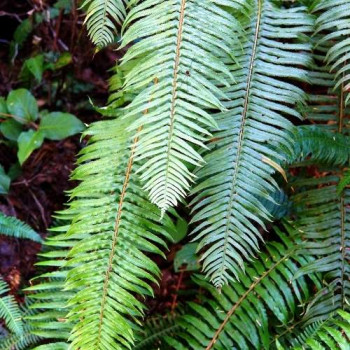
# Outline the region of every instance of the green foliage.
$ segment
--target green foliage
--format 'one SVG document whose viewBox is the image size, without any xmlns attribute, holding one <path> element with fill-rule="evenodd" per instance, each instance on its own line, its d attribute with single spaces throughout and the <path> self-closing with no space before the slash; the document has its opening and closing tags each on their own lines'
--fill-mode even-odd
<svg viewBox="0 0 350 350">
<path fill-rule="evenodd" d="M 86 16 L 85 23 L 86 21 L 89 35 L 93 43 L 99 48 L 101 48 L 113 42 L 116 31 L 116 23 L 120 26 L 126 15 L 125 3 L 128 3 L 128 0 L 85 0 L 82 5 L 84 9 L 86 6 Z"/>
<path fill-rule="evenodd" d="M 349 109 L 346 105 L 349 75 L 348 0 L 307 0 L 290 2 L 274 0 L 87 0 L 83 3 L 89 35 L 98 49 L 114 41 L 116 26 L 122 26 L 121 48 L 126 52 L 114 71 L 108 106 L 97 109 L 113 118 L 92 124 L 85 132 L 89 144 L 81 152 L 72 178 L 80 183 L 70 193 L 68 208 L 57 215 L 64 222 L 47 241 L 38 266 L 44 270 L 28 289 L 34 302 L 28 319 L 32 335 L 44 340 L 36 349 L 108 350 L 115 349 L 262 349 L 301 346 L 305 348 L 346 347 L 347 317 L 343 311 L 337 319 L 335 312 L 349 309 L 350 283 L 350 243 L 349 141 Z M 10 142 L 19 141 L 21 163 L 45 139 L 57 140 L 82 131 L 84 125 L 73 116 L 61 112 L 40 113 L 29 92 L 14 90 L 22 97 L 18 107 L 0 98 L 0 108 L 4 121 L 1 132 Z M 194 277 L 199 292 L 195 298 L 184 306 L 184 312 L 142 322 L 146 307 L 143 300 L 151 296 L 161 274 L 153 255 L 164 255 L 168 240 L 184 243 L 174 259 L 174 270 L 197 270 L 201 263 L 204 274 Z M 71 55 L 45 55 L 43 69 L 58 69 L 71 61 Z M 30 61 L 24 67 L 38 80 L 42 76 L 41 61 Z M 194 242 L 188 243 L 186 236 L 189 226 L 191 222 Z M 268 221 L 286 219 L 282 222 L 273 231 Z M 179 204 L 183 219 L 170 208 Z M 3 170 L 4 192 L 8 188 Z M 67 2 L 63 1 L 58 5 L 65 10 Z M 303 88 L 313 91 L 308 97 Z M 285 168 L 292 163 L 290 172 Z"/>
<path fill-rule="evenodd" d="M 284 242 L 271 242 L 266 246 L 267 252 L 260 254 L 259 260 L 256 260 L 247 267 L 246 274 L 239 274 L 239 281 L 231 282 L 221 289 L 221 293 L 201 276 L 196 276 L 195 281 L 202 289 L 208 292 L 200 298 L 200 303 L 190 302 L 186 313 L 175 320 L 180 328 L 173 336 L 164 336 L 160 343 L 159 349 L 167 349 L 167 344 L 172 349 L 267 349 L 273 339 L 271 335 L 275 332 L 282 332 L 288 328 L 288 324 L 294 317 L 298 317 L 302 311 L 301 305 L 309 298 L 311 281 L 303 278 L 293 279 L 294 275 L 300 267 L 308 264 L 310 260 L 295 255 L 296 243 L 277 229 L 278 234 Z M 310 275 L 314 282 L 319 283 L 314 275 Z"/>
<path fill-rule="evenodd" d="M 36 242 L 41 242 L 42 240 L 39 234 L 33 230 L 30 226 L 14 217 L 10 216 L 7 216 L 0 212 L 0 234 L 2 234 L 11 237 L 23 239 L 29 239 Z"/>
<path fill-rule="evenodd" d="M 0 165 L 0 194 L 7 194 L 9 189 L 11 180 L 9 176 L 6 173 L 3 167 L 3 166 Z"/>
<path fill-rule="evenodd" d="M 10 92 L 5 103 L 5 99 L 3 99 L 2 108 L 3 111 L 0 110 L 0 117 L 6 119 L 0 126 L 0 131 L 5 138 L 12 141 L 16 141 L 18 145 L 18 152 L 17 154 L 19 162 L 22 165 L 34 150 L 40 148 L 45 138 L 51 140 L 60 140 L 78 133 L 82 132 L 85 128 L 84 124 L 72 114 L 60 112 L 44 113 L 39 113 L 37 102 L 34 96 L 27 89 L 17 89 Z M 40 124 L 35 123 L 39 117 Z M 29 128 L 29 130 L 24 130 L 24 128 Z"/>
<path fill-rule="evenodd" d="M 292 41 L 293 39 L 311 30 L 312 21 L 305 13 L 303 8 L 284 10 L 277 9 L 270 1 L 252 1 L 252 14 L 245 29 L 242 51 L 238 45 L 234 51 L 240 54 L 237 58 L 239 65 L 232 65 L 231 70 L 236 83 L 226 90 L 229 101 L 225 105 L 228 111 L 215 117 L 220 128 L 208 146 L 210 150 L 204 156 L 206 165 L 196 173 L 199 183 L 191 190 L 196 196 L 192 202 L 194 214 L 192 221 L 198 225 L 193 232 L 200 241 L 199 249 L 206 248 L 202 257 L 204 270 L 216 286 L 220 288 L 232 278 L 237 278 L 240 270 L 244 270 L 244 260 L 250 260 L 259 248 L 259 242 L 262 238 L 257 225 L 265 227 L 263 221 L 271 219 L 268 210 L 262 203 L 260 199 L 265 198 L 272 201 L 271 194 L 276 191 L 276 184 L 272 176 L 275 171 L 274 163 L 284 161 L 292 148 L 292 124 L 284 115 L 300 118 L 299 113 L 292 108 L 295 103 L 304 103 L 305 95 L 302 89 L 282 79 L 307 80 L 306 71 L 298 67 L 308 65 L 310 59 L 307 53 L 309 45 Z M 270 55 L 278 58 L 278 63 L 271 61 Z M 285 24 L 287 29 L 283 31 L 281 26 L 284 18 Z M 304 50 L 300 52 L 295 49 Z"/>
<path fill-rule="evenodd" d="M 317 328 L 309 329 L 292 342 L 295 344 L 300 344 L 293 347 L 293 350 L 320 350 L 337 349 L 348 350 L 350 342 L 350 314 L 343 311 L 338 311 L 338 316 L 318 325 Z"/>
<path fill-rule="evenodd" d="M 349 26 L 350 16 L 350 0 L 322 0 L 315 6 L 314 11 L 318 17 L 316 22 L 317 26 L 316 33 L 323 31 L 329 33 L 322 38 L 321 42 L 328 41 L 335 44 L 328 50 L 325 58 L 330 68 L 330 70 L 335 72 L 335 76 L 336 82 L 335 89 L 340 88 L 342 93 L 346 94 L 345 102 L 348 103 L 350 99 L 350 94 L 347 93 L 350 89 L 350 65 L 349 61 L 350 57 L 350 30 Z M 318 13 L 322 10 L 321 14 Z"/>
<path fill-rule="evenodd" d="M 189 168 L 202 164 L 203 160 L 196 147 L 207 148 L 203 143 L 210 136 L 209 129 L 216 128 L 217 124 L 207 110 L 225 110 L 220 100 L 227 96 L 216 86 L 220 84 L 228 86 L 233 82 L 232 75 L 222 61 L 223 57 L 230 57 L 235 34 L 239 28 L 239 23 L 226 11 L 220 8 L 221 1 L 197 0 L 169 0 L 159 3 L 153 0 L 146 0 L 131 9 L 123 25 L 124 31 L 121 47 L 126 47 L 136 40 L 123 58 L 122 66 L 135 59 L 140 61 L 126 74 L 123 90 L 127 92 L 133 91 L 138 93 L 131 103 L 124 108 L 127 117 L 137 119 L 127 128 L 139 136 L 134 159 L 141 162 L 140 177 L 150 195 L 151 202 L 158 205 L 163 215 L 168 208 L 177 204 L 187 193 L 194 177 Z M 232 6 L 236 6 L 239 1 L 231 1 Z M 215 37 L 220 32 L 220 43 Z M 141 111 L 147 111 L 142 116 Z"/>
</svg>

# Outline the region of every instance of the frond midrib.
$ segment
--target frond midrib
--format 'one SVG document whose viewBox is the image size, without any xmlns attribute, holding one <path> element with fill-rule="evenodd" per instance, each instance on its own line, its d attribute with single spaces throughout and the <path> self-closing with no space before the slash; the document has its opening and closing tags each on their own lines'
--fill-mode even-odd
<svg viewBox="0 0 350 350">
<path fill-rule="evenodd" d="M 240 168 L 240 164 L 243 145 L 243 139 L 250 97 L 250 92 L 253 75 L 254 65 L 257 49 L 257 45 L 259 37 L 261 18 L 262 11 L 261 10 L 262 4 L 262 0 L 257 0 L 258 5 L 257 14 L 257 19 L 255 28 L 254 41 L 251 54 L 247 79 L 245 98 L 243 108 L 240 130 L 239 137 L 238 136 L 237 154 L 233 178 L 231 184 L 230 195 L 226 218 L 225 219 L 226 224 L 225 226 L 223 260 L 222 260 L 220 276 L 224 274 L 225 267 L 226 251 L 227 243 L 229 236 L 229 231 L 231 211 L 233 205 L 238 173 Z"/>
<path fill-rule="evenodd" d="M 180 49 L 182 41 L 183 30 L 184 18 L 185 14 L 186 0 L 181 0 L 181 4 L 179 18 L 179 23 L 178 27 L 176 49 L 175 54 L 173 75 L 171 104 L 170 115 L 170 122 L 168 135 L 167 154 L 167 161 L 165 177 L 165 187 L 164 192 L 166 196 L 168 184 L 169 167 L 169 163 L 170 153 L 172 146 L 172 138 L 174 129 L 175 115 L 175 108 L 177 92 L 177 83 L 178 71 L 180 63 L 180 58 L 181 54 Z M 164 211 L 165 213 L 165 208 L 161 208 L 161 214 L 163 217 Z M 166 197 L 164 201 L 166 202 Z"/>
<path fill-rule="evenodd" d="M 232 307 L 228 312 L 226 316 L 215 333 L 212 339 L 208 345 L 205 350 L 211 350 L 215 344 L 218 338 L 231 317 L 242 303 L 259 284 L 271 273 L 282 263 L 286 260 L 295 252 L 296 248 L 295 247 L 287 251 L 285 255 L 258 278 L 253 282 L 247 290 L 238 300 Z"/>
<path fill-rule="evenodd" d="M 123 209 L 124 200 L 126 195 L 131 173 L 133 166 L 134 155 L 138 138 L 135 136 L 132 146 L 127 166 L 122 189 L 118 205 L 118 210 L 115 221 L 111 250 L 108 262 L 103 288 L 103 293 L 102 297 L 100 314 L 99 319 L 99 323 L 97 343 L 98 344 L 100 343 L 105 307 L 108 291 L 108 286 L 110 278 L 110 274 L 112 269 L 114 257 L 116 252 L 117 243 L 118 243 L 119 230 Z"/>
</svg>

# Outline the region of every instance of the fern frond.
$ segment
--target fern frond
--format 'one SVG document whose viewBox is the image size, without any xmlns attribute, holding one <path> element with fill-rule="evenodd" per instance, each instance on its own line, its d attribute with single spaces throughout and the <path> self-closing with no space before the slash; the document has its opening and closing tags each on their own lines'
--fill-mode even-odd
<svg viewBox="0 0 350 350">
<path fill-rule="evenodd" d="M 149 282 L 156 282 L 160 272 L 157 266 L 145 253 L 163 254 L 159 247 L 166 248 L 164 240 L 170 238 L 168 231 L 173 229 L 171 220 L 167 216 L 163 219 L 163 224 L 159 223 L 159 210 L 148 201 L 135 176 L 137 165 L 134 161 L 135 140 L 131 140 L 126 128 L 129 120 L 119 119 L 96 123 L 88 129 L 87 134 L 91 136 L 91 142 L 82 152 L 79 161 L 79 167 L 73 172 L 73 179 L 82 181 L 71 193 L 72 201 L 68 210 L 74 217 L 66 236 L 80 239 L 69 252 L 67 267 L 73 267 L 68 272 L 66 288 L 76 294 L 70 298 L 68 319 L 73 325 L 70 340 L 72 349 L 88 350 L 117 349 L 129 348 L 133 345 L 134 333 L 140 318 L 143 314 L 144 306 L 139 300 L 139 296 L 153 295 Z"/>
<path fill-rule="evenodd" d="M 133 350 L 141 350 L 158 349 L 164 341 L 165 336 L 171 337 L 175 336 L 180 328 L 180 325 L 176 322 L 181 315 L 181 313 L 174 314 L 169 314 L 165 316 L 152 317 L 146 320 L 146 321 L 142 326 L 137 334 L 137 339 L 133 348 Z"/>
<path fill-rule="evenodd" d="M 301 67 L 309 65 L 309 45 L 294 40 L 310 30 L 313 22 L 302 7 L 291 9 L 277 9 L 270 0 L 255 0 L 251 2 L 254 9 L 245 31 L 247 39 L 243 39 L 243 53 L 236 58 L 239 64 L 230 67 L 236 82 L 227 89 L 226 93 L 231 102 L 224 103 L 228 111 L 218 115 L 216 119 L 221 130 L 213 134 L 213 139 L 208 143 L 209 151 L 204 154 L 205 166 L 196 173 L 198 184 L 192 191 L 196 196 L 192 203 L 195 214 L 192 220 L 197 226 L 193 232 L 200 241 L 199 249 L 206 247 L 207 251 L 202 256 L 204 271 L 211 279 L 216 287 L 220 288 L 232 278 L 237 278 L 241 270 L 244 270 L 244 260 L 251 260 L 259 248 L 259 242 L 262 238 L 257 226 L 264 226 L 264 220 L 270 220 L 269 210 L 263 205 L 262 198 L 272 201 L 271 194 L 275 192 L 277 185 L 272 176 L 275 171 L 276 165 L 286 159 L 293 147 L 292 124 L 285 116 L 300 118 L 301 116 L 294 108 L 295 104 L 304 102 L 306 95 L 300 88 L 285 80 L 285 78 L 303 81 L 307 81 L 307 74 Z M 238 47 L 233 52 L 241 52 Z"/>
<path fill-rule="evenodd" d="M 311 335 L 308 330 L 305 334 L 300 335 L 294 342 L 300 344 L 293 347 L 293 350 L 324 350 L 333 349 L 350 350 L 350 314 L 341 310 L 337 312 L 339 317 L 328 320 L 314 329 Z"/>
<path fill-rule="evenodd" d="M 126 15 L 126 10 L 125 5 L 128 1 L 124 0 L 85 0 L 82 5 L 82 7 L 86 7 L 86 16 L 85 23 L 87 23 L 87 29 L 91 40 L 99 49 L 114 42 L 114 36 L 116 32 L 116 23 L 121 27 L 123 21 Z"/>
<path fill-rule="evenodd" d="M 29 346 L 33 346 L 39 342 L 40 338 L 32 334 L 31 333 L 31 326 L 25 321 L 26 315 L 27 317 L 31 313 L 28 302 L 26 302 L 22 305 L 18 305 L 12 296 L 11 297 L 7 296 L 8 297 L 1 297 L 0 300 L 1 305 L 0 318 L 4 318 L 7 326 L 10 331 L 8 335 L 0 338 L 0 350 L 27 350 Z M 4 281 L 0 280 L 0 293 L 7 292 L 7 287 Z M 7 307 L 11 316 L 5 317 L 3 307 L 4 302 L 9 304 Z M 5 302 L 4 298 L 8 298 Z"/>
<path fill-rule="evenodd" d="M 345 99 L 345 103 L 349 103 L 350 97 L 350 30 L 349 26 L 350 18 L 350 0 L 323 0 L 315 7 L 314 11 L 318 16 L 316 23 L 317 25 L 317 32 L 329 32 L 321 40 L 321 42 L 326 41 L 330 42 L 332 46 L 327 53 L 326 60 L 331 71 L 336 73 L 335 74 L 336 83 L 335 88 L 340 88 L 341 92 L 346 95 Z"/>
<path fill-rule="evenodd" d="M 33 230 L 30 226 L 16 218 L 11 216 L 7 216 L 0 212 L 0 234 L 2 234 L 11 237 L 23 239 L 29 239 L 33 241 L 41 243 L 42 239 L 38 233 Z"/>
<path fill-rule="evenodd" d="M 10 331 L 19 336 L 23 331 L 23 324 L 20 310 L 18 305 L 13 296 L 8 294 L 9 290 L 7 283 L 4 280 L 0 279 L 0 319 L 4 319 L 7 327 Z"/>
<path fill-rule="evenodd" d="M 267 349 L 272 339 L 272 326 L 278 324 L 276 328 L 281 331 L 288 326 L 288 322 L 301 313 L 300 304 L 304 304 L 309 297 L 309 288 L 310 282 L 303 278 L 296 280 L 292 278 L 299 268 L 306 265 L 310 260 L 295 255 L 296 242 L 289 239 L 284 233 L 277 231 L 284 243 L 272 242 L 266 246 L 267 253 L 261 253 L 260 257 L 248 266 L 246 274 L 240 273 L 240 282 L 234 282 L 230 280 L 229 284 L 222 288 L 221 293 L 206 280 L 202 277 L 197 276 L 195 280 L 202 289 L 207 291 L 209 295 L 205 294 L 200 303 L 190 302 L 188 312 L 177 321 L 181 328 L 174 337 L 165 337 L 165 341 L 169 344 L 171 349 L 207 349 L 238 349 L 242 350 L 255 349 Z"/>
<path fill-rule="evenodd" d="M 242 0 L 223 1 L 219 0 L 169 0 L 163 1 L 147 0 L 142 2 L 130 11 L 124 23 L 123 47 L 138 40 L 128 51 L 122 61 L 122 65 L 127 64 L 132 60 L 139 59 L 138 63 L 126 76 L 124 90 L 139 93 L 126 108 L 126 117 L 138 117 L 129 128 L 139 138 L 135 154 L 135 160 L 140 162 L 141 167 L 138 171 L 152 202 L 158 205 L 163 215 L 168 208 L 176 205 L 178 201 L 186 195 L 194 178 L 189 168 L 203 164 L 203 160 L 197 149 L 206 147 L 203 142 L 209 137 L 209 128 L 216 128 L 217 124 L 210 114 L 211 110 L 225 110 L 220 100 L 227 98 L 216 85 L 221 84 L 228 86 L 233 82 L 231 73 L 223 62 L 223 57 L 235 55 L 232 51 L 232 43 L 239 28 L 239 23 L 220 5 L 228 5 L 232 7 L 241 7 Z M 142 116 L 144 109 L 149 112 Z M 158 84 L 149 84 L 154 80 Z"/>
<path fill-rule="evenodd" d="M 67 303 L 69 299 L 75 295 L 75 293 L 64 289 L 69 269 L 65 266 L 69 250 L 78 242 L 79 237 L 75 237 L 71 239 L 67 238 L 64 233 L 68 230 L 69 225 L 64 225 L 51 229 L 51 235 L 44 241 L 44 251 L 40 255 L 40 260 L 36 265 L 38 269 L 41 267 L 45 268 L 45 272 L 31 281 L 33 285 L 25 290 L 32 292 L 28 297 L 34 302 L 30 306 L 33 312 L 26 318 L 32 329 L 30 333 L 52 341 L 51 346 L 58 342 L 67 341 L 73 325 L 68 321 L 67 314 L 69 310 Z M 62 220 L 67 222 L 72 218 L 67 217 L 66 213 L 64 211 L 57 216 Z"/>
<path fill-rule="evenodd" d="M 296 128 L 295 146 L 294 157 L 295 155 L 294 161 L 300 161 L 310 157 L 312 163 L 321 163 L 336 166 L 342 166 L 349 163 L 350 157 L 350 137 L 339 133 L 332 132 L 329 130 L 325 130 L 316 125 L 308 125 L 306 126 L 300 126 Z"/>
</svg>

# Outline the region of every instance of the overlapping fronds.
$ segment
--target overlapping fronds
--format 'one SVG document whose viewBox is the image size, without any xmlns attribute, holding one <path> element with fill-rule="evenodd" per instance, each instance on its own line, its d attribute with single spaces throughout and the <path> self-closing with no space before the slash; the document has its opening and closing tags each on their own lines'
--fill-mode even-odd
<svg viewBox="0 0 350 350">
<path fill-rule="evenodd" d="M 350 314 L 340 310 L 338 313 L 338 317 L 331 318 L 325 322 L 319 324 L 315 327 L 310 327 L 301 334 L 292 340 L 292 344 L 290 348 L 294 350 L 331 350 L 335 349 L 348 350 L 350 349 Z"/>
<path fill-rule="evenodd" d="M 138 91 L 138 94 L 126 108 L 126 116 L 139 118 L 128 128 L 139 137 L 135 154 L 135 160 L 140 161 L 139 173 L 146 190 L 150 192 L 150 199 L 160 207 L 162 214 L 186 195 L 194 178 L 189 168 L 200 165 L 204 162 L 197 149 L 206 147 L 203 142 L 209 137 L 209 128 L 216 128 L 217 124 L 210 114 L 210 110 L 226 110 L 219 99 L 226 99 L 225 94 L 216 86 L 220 84 L 228 86 L 233 83 L 232 75 L 223 62 L 223 58 L 235 55 L 232 44 L 239 28 L 238 22 L 221 5 L 236 7 L 241 6 L 242 0 L 167 0 L 163 1 L 147 0 L 142 2 L 130 11 L 124 23 L 122 48 L 136 41 L 123 58 L 122 65 L 127 64 L 132 60 L 139 59 L 138 64 L 126 75 L 124 91 Z M 143 110 L 148 110 L 147 115 L 141 115 Z M 159 83 L 151 84 L 152 80 Z M 142 131 L 137 131 L 141 125 Z"/>
<path fill-rule="evenodd" d="M 329 43 L 322 41 L 322 35 L 318 34 L 316 42 L 321 42 L 314 51 L 314 62 L 313 71 L 310 75 L 311 81 L 321 93 L 310 95 L 309 105 L 305 110 L 305 117 L 315 125 L 306 127 L 316 135 L 328 137 L 333 134 L 333 142 L 327 142 L 329 150 L 312 151 L 311 158 L 315 155 L 316 163 L 320 158 L 328 163 L 318 170 L 317 176 L 308 176 L 306 171 L 304 178 L 301 174 L 291 185 L 296 192 L 292 199 L 295 203 L 297 219 L 295 223 L 297 228 L 301 231 L 305 240 L 304 249 L 299 253 L 312 255 L 317 258 L 314 262 L 300 270 L 299 275 L 316 271 L 324 272 L 325 288 L 318 293 L 313 301 L 309 306 L 304 319 L 307 324 L 327 319 L 335 310 L 348 308 L 348 300 L 350 292 L 350 279 L 349 252 L 350 236 L 349 225 L 350 221 L 349 212 L 350 191 L 346 189 L 340 193 L 337 189 L 349 162 L 347 154 L 349 150 L 348 145 L 349 130 L 348 125 L 349 109 L 345 107 L 344 94 L 338 90 L 334 90 L 334 75 L 330 73 L 324 65 L 324 58 L 329 49 Z M 309 139 L 313 142 L 306 146 L 312 148 L 317 148 L 315 140 Z"/>
<path fill-rule="evenodd" d="M 118 119 L 95 123 L 86 133 L 91 136 L 90 144 L 82 150 L 78 167 L 73 174 L 73 179 L 82 181 L 71 193 L 72 202 L 67 212 L 74 216 L 66 236 L 74 238 L 78 236 L 79 240 L 69 252 L 67 267 L 73 267 L 68 272 L 66 288 L 74 293 L 69 302 L 69 320 L 73 325 L 70 341 L 72 349 L 88 350 L 117 349 L 131 348 L 137 323 L 143 313 L 144 306 L 141 302 L 139 296 L 153 295 L 149 282 L 156 282 L 159 275 L 158 267 L 145 253 L 163 254 L 159 247 L 166 248 L 164 239 L 169 237 L 172 223 L 168 217 L 164 217 L 162 225 L 159 221 L 160 213 L 157 207 L 147 201 L 147 197 L 138 183 L 135 173 L 137 166 L 134 162 L 134 153 L 136 140 L 132 140 L 126 129 L 129 120 Z"/>
<path fill-rule="evenodd" d="M 30 303 L 26 302 L 24 304 L 16 307 L 16 322 L 21 324 L 21 332 L 9 332 L 5 337 L 0 339 L 0 350 L 26 350 L 30 349 L 37 344 L 41 339 L 37 336 L 32 334 L 32 330 L 31 325 L 26 322 L 25 320 L 27 316 L 31 315 L 32 311 L 30 309 Z"/>
<path fill-rule="evenodd" d="M 181 315 L 181 311 L 174 314 L 169 314 L 165 316 L 161 316 L 149 318 L 142 326 L 137 334 L 135 344 L 132 350 L 142 350 L 157 349 L 161 348 L 164 343 L 164 336 L 172 337 L 176 335 L 180 328 L 180 325 L 176 321 Z"/>
<path fill-rule="evenodd" d="M 33 230 L 30 226 L 16 218 L 11 216 L 7 216 L 0 212 L 0 234 L 2 234 L 11 237 L 23 239 L 29 239 L 36 242 L 41 242 L 42 240 L 39 234 Z"/>
<path fill-rule="evenodd" d="M 329 33 L 322 37 L 321 42 L 326 41 L 330 42 L 331 46 L 326 55 L 326 59 L 331 71 L 335 73 L 336 84 L 335 89 L 340 88 L 342 93 L 346 94 L 345 103 L 348 103 L 350 99 L 350 37 L 350 0 L 319 0 L 313 11 L 317 14 L 317 32 L 324 32 Z"/>
<path fill-rule="evenodd" d="M 220 129 L 208 144 L 210 150 L 203 155 L 206 165 L 196 173 L 199 183 L 191 192 L 197 196 L 192 203 L 195 214 L 192 221 L 198 225 L 194 231 L 200 241 L 199 248 L 208 248 L 202 257 L 204 270 L 210 277 L 216 287 L 221 287 L 233 277 L 237 277 L 244 268 L 244 260 L 250 260 L 258 250 L 261 237 L 257 225 L 264 227 L 264 221 L 270 218 L 268 210 L 262 203 L 262 197 L 271 200 L 271 193 L 276 192 L 276 184 L 272 176 L 276 169 L 282 171 L 278 163 L 285 160 L 293 148 L 292 123 L 286 117 L 302 117 L 294 108 L 297 103 L 304 104 L 305 94 L 300 88 L 284 80 L 307 80 L 306 71 L 300 68 L 309 64 L 309 45 L 298 42 L 297 38 L 310 30 L 313 22 L 302 7 L 291 9 L 277 9 L 270 0 L 255 0 L 250 2 L 252 6 L 252 14 L 242 39 L 243 51 L 237 47 L 234 50 L 239 65 L 231 65 L 231 71 L 236 82 L 225 91 L 230 101 L 224 104 L 228 111 L 218 115 L 216 119 Z"/>
<path fill-rule="evenodd" d="M 245 274 L 241 273 L 239 282 L 230 281 L 228 285 L 223 287 L 221 293 L 206 280 L 199 276 L 195 279 L 199 286 L 208 292 L 199 303 L 190 302 L 188 312 L 179 318 L 177 322 L 181 327 L 174 337 L 165 336 L 164 341 L 169 344 L 171 349 L 204 349 L 208 350 L 213 349 L 267 349 L 273 340 L 271 328 L 278 323 L 277 330 L 281 332 L 288 327 L 288 322 L 301 313 L 302 309 L 301 305 L 309 298 L 311 281 L 303 278 L 295 280 L 293 276 L 300 267 L 306 265 L 309 261 L 295 254 L 296 243 L 289 239 L 285 234 L 278 231 L 284 243 L 272 242 L 267 245 L 267 253 L 261 253 L 259 260 L 255 260 L 247 269 Z M 311 275 L 310 277 L 318 284 L 317 278 Z M 166 346 L 160 348 L 166 350 Z"/>
<path fill-rule="evenodd" d="M 126 15 L 126 5 L 129 0 L 85 0 L 82 5 L 82 7 L 86 7 L 86 17 L 85 21 L 87 24 L 87 28 L 91 41 L 99 48 L 103 47 L 113 42 L 116 31 L 116 23 L 121 27 L 123 21 Z"/>
</svg>

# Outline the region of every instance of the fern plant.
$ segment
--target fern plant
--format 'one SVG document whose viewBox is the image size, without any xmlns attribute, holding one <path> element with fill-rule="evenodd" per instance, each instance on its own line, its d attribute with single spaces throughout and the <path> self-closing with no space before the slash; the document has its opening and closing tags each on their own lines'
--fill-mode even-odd
<svg viewBox="0 0 350 350">
<path fill-rule="evenodd" d="M 7 216 L 0 212 L 0 234 L 2 234 L 11 237 L 23 239 L 28 239 L 39 243 L 42 242 L 41 236 L 30 227 L 30 226 L 16 218 L 11 216 Z"/>
<path fill-rule="evenodd" d="M 70 192 L 68 208 L 57 216 L 65 221 L 58 234 L 48 239 L 39 264 L 45 269 L 28 290 L 34 300 L 33 313 L 28 318 L 33 336 L 44 339 L 36 349 L 102 350 L 143 348 L 180 349 L 265 349 L 295 345 L 289 341 L 294 334 L 309 347 L 320 341 L 332 348 L 327 332 L 340 344 L 346 344 L 346 336 L 336 329 L 313 334 L 339 310 L 347 310 L 350 290 L 349 257 L 349 189 L 340 180 L 347 173 L 349 162 L 348 110 L 346 106 L 347 70 L 348 0 L 305 1 L 251 0 L 170 0 L 105 1 L 87 0 L 83 5 L 87 10 L 87 26 L 92 40 L 99 48 L 113 41 L 116 24 L 121 27 L 121 48 L 126 52 L 116 68 L 111 83 L 110 106 L 98 110 L 112 118 L 89 125 L 84 135 L 89 138 L 88 145 L 80 153 L 77 167 L 72 176 L 80 184 Z M 193 240 L 197 240 L 204 274 L 193 277 L 201 293 L 175 319 L 163 317 L 157 332 L 153 323 L 142 323 L 148 298 L 153 296 L 153 286 L 158 283 L 160 271 L 153 257 L 164 253 L 175 229 L 172 216 L 174 205 L 191 218 Z M 269 220 L 288 218 L 272 229 Z M 287 201 L 288 210 L 275 209 Z M 147 330 L 150 324 L 154 330 L 150 337 Z M 181 204 L 188 195 L 190 205 Z M 291 202 L 284 198 L 292 191 Z M 338 319 L 336 326 L 347 326 Z M 289 174 L 286 166 L 293 161 Z"/>
<path fill-rule="evenodd" d="M 259 198 L 270 198 L 277 186 L 272 176 L 278 164 L 284 161 L 292 147 L 292 135 L 293 125 L 285 116 L 301 118 L 300 114 L 292 108 L 298 103 L 304 103 L 305 94 L 299 87 L 283 80 L 283 77 L 301 81 L 307 81 L 306 71 L 300 68 L 309 64 L 309 45 L 293 40 L 311 30 L 312 20 L 306 14 L 303 8 L 279 10 L 271 1 L 249 1 L 252 8 L 243 40 L 243 49 L 237 58 L 238 65 L 231 64 L 231 70 L 236 82 L 226 90 L 229 101 L 225 105 L 228 111 L 216 116 L 220 131 L 215 133 L 204 158 L 206 165 L 196 172 L 198 179 L 197 184 L 192 191 L 196 196 L 192 202 L 194 214 L 191 221 L 198 224 L 193 232 L 200 241 L 199 248 L 207 248 L 202 257 L 204 270 L 216 287 L 220 288 L 232 278 L 237 278 L 240 270 L 244 268 L 244 260 L 251 259 L 259 248 L 259 244 L 262 238 L 257 225 L 264 227 L 264 221 L 269 220 L 269 214 Z M 277 64 L 272 62 L 272 57 L 277 60 Z M 282 31 L 282 24 L 288 26 Z M 238 45 L 234 51 L 240 52 Z M 280 153 L 281 148 L 286 151 Z"/>
</svg>

